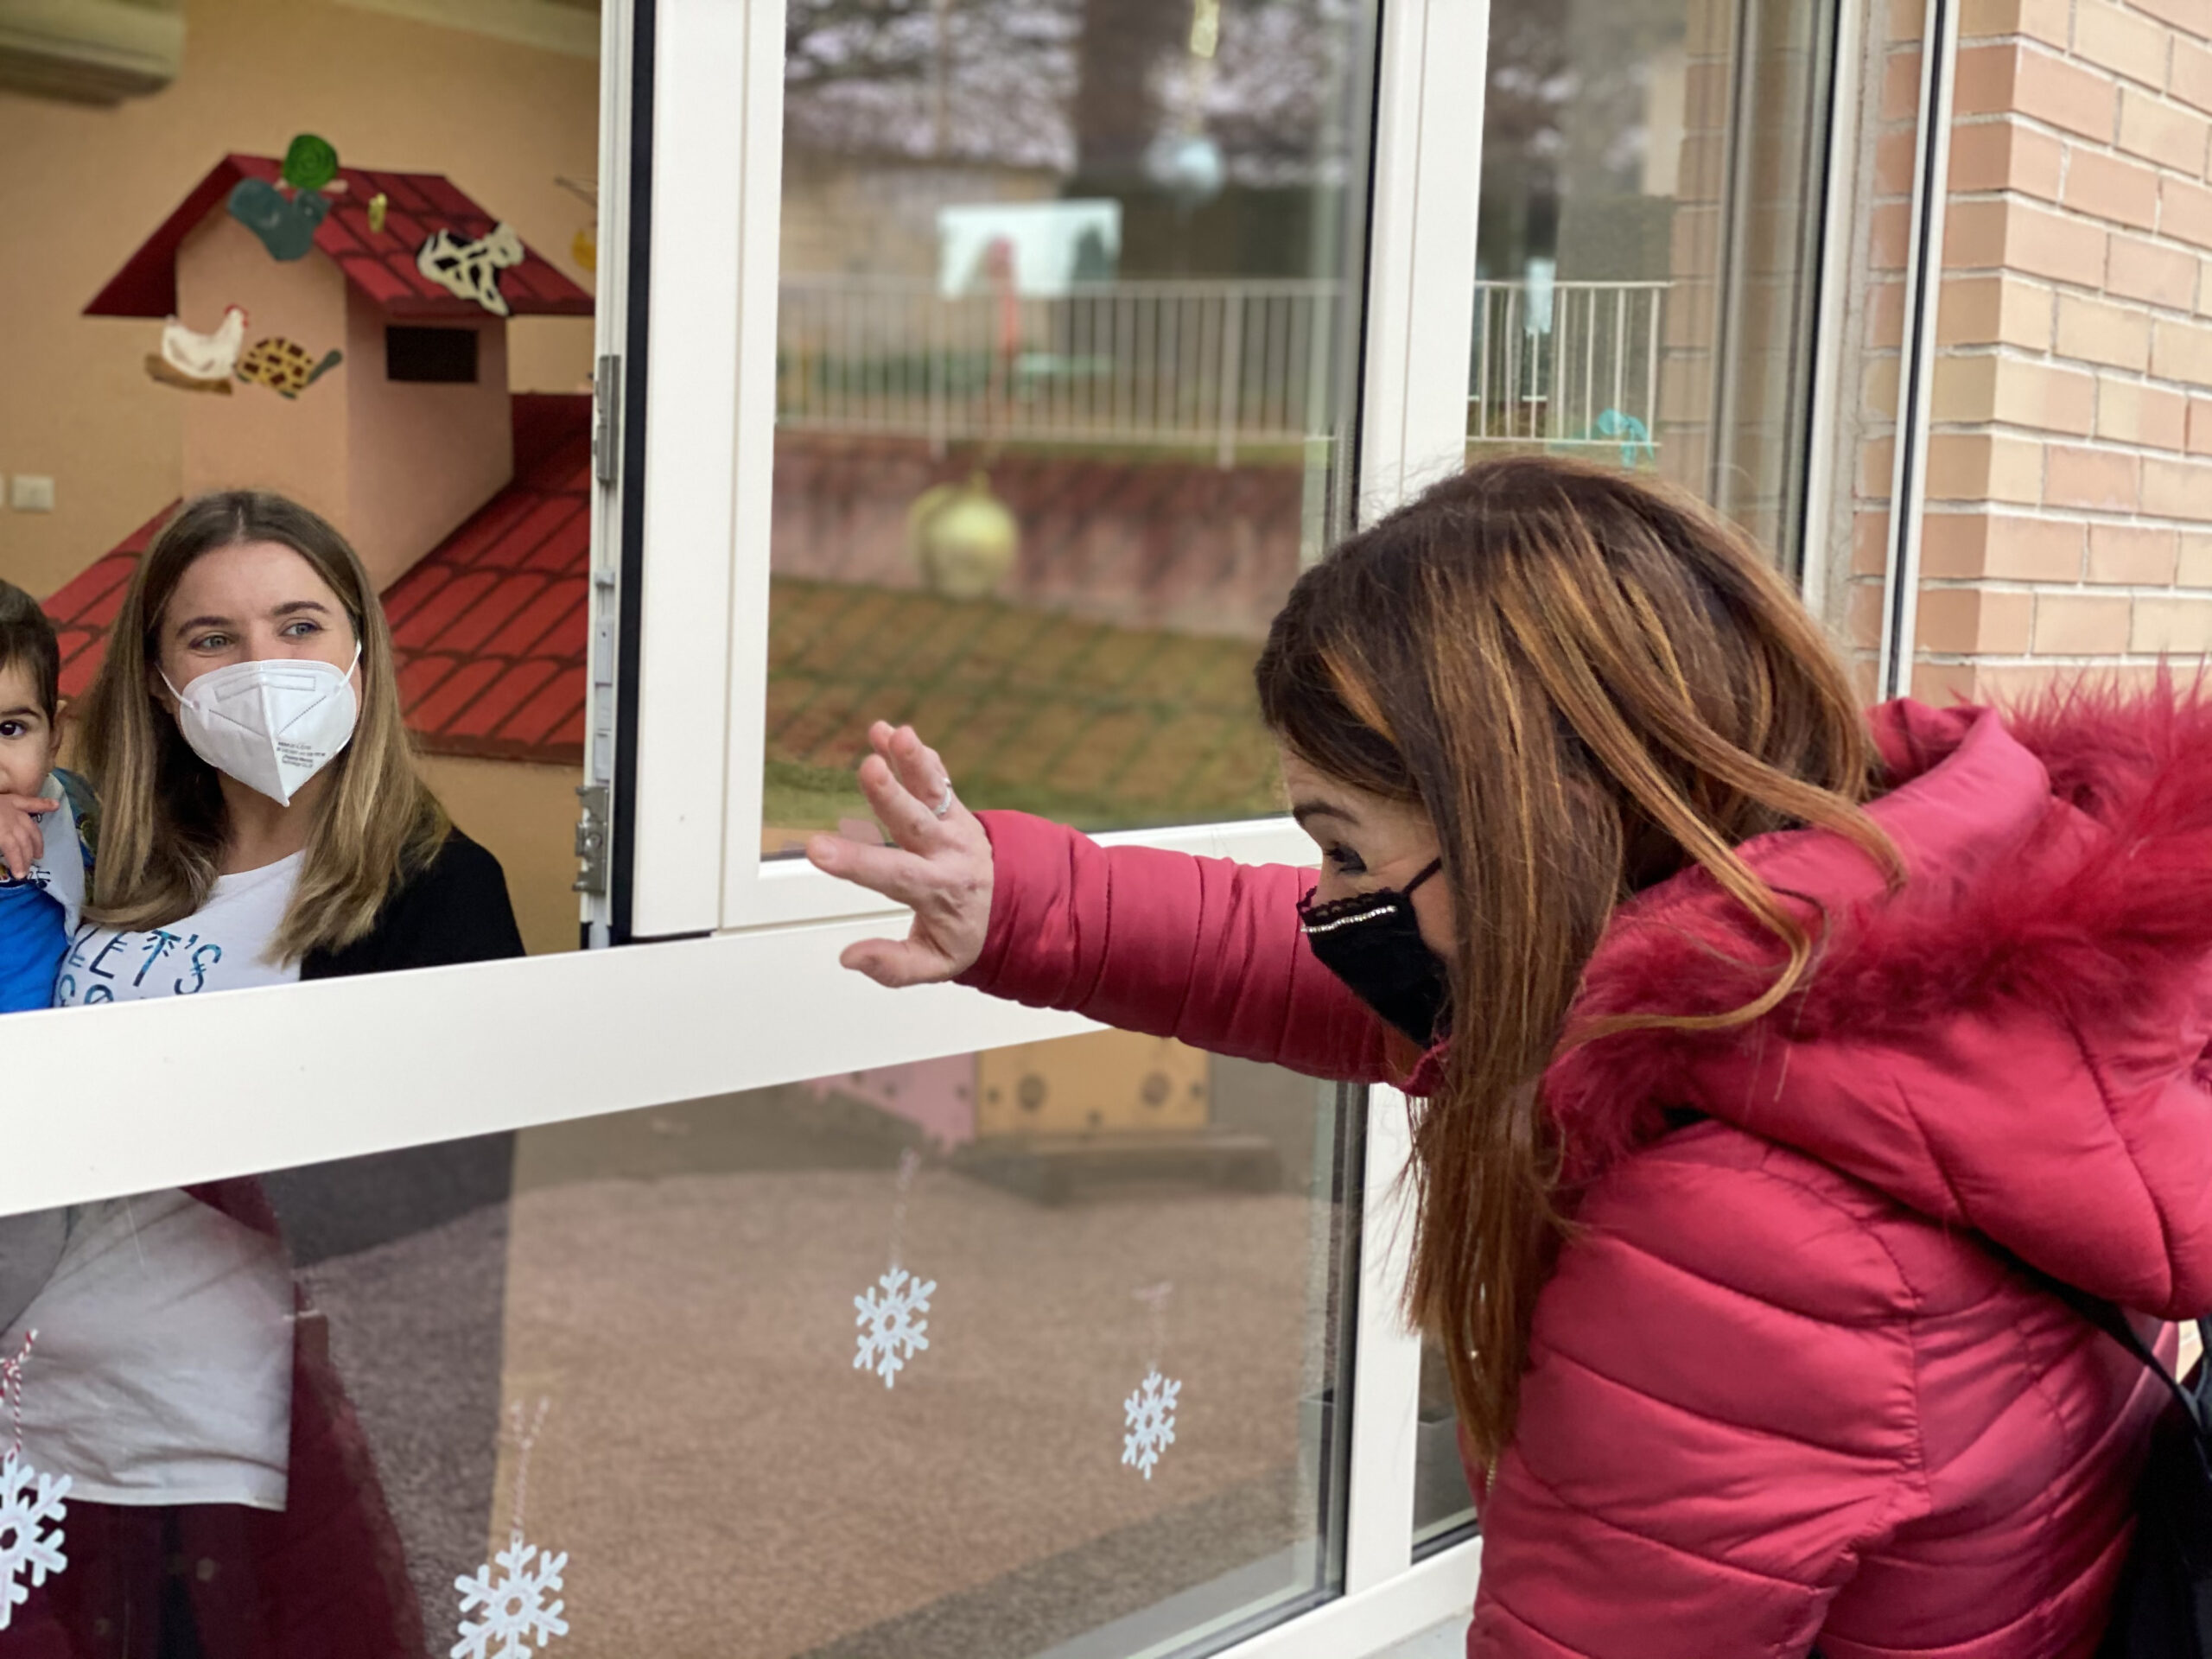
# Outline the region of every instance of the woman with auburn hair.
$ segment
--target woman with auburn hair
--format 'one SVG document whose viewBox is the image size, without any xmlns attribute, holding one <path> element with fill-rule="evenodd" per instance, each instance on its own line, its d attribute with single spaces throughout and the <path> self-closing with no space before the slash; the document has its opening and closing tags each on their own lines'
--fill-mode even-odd
<svg viewBox="0 0 2212 1659">
<path fill-rule="evenodd" d="M 1861 715 L 1844 664 L 1755 547 L 1690 499 L 1627 475 L 1530 456 L 1480 464 L 1347 541 L 1299 580 L 1256 668 L 1294 815 L 1322 849 L 1319 874 L 1116 847 L 1014 812 L 969 813 L 916 734 L 878 723 L 859 779 L 896 847 L 815 838 L 813 861 L 913 907 L 910 936 L 850 946 L 843 962 L 889 987 L 942 980 L 1332 1078 L 1395 1082 L 1412 1098 L 1415 1232 L 1408 1309 L 1447 1359 L 1485 1542 L 1470 1655 L 1716 1659 L 1736 1656 L 2088 1656 L 2097 1646 L 2129 1542 L 2133 1487 L 2165 1391 L 2042 1275 L 2161 1321 L 2212 1308 L 2212 708 L 2200 692 L 2058 699 L 2028 715 L 1896 702 Z"/>
<path fill-rule="evenodd" d="M 82 717 L 81 754 L 102 809 L 91 893 L 54 988 L 60 1007 L 178 995 L 523 954 L 499 865 L 454 827 L 417 773 L 401 715 L 390 632 L 363 566 L 332 525 L 281 496 L 238 491 L 192 500 L 166 525 L 134 572 Z M 37 1333 L 23 1407 L 25 1448 L 35 1467 L 69 1475 L 68 1563 L 16 1613 L 6 1651 L 24 1659 L 199 1652 L 229 1659 L 420 1659 L 423 1620 L 365 1439 L 287 1262 L 275 1212 L 257 1181 L 243 1179 L 73 1207 L 57 1261 L 29 1306 L 7 1310 L 6 1356 Z M 207 1056 L 222 1066 L 301 1065 L 272 1022 L 268 1052 Z"/>
</svg>

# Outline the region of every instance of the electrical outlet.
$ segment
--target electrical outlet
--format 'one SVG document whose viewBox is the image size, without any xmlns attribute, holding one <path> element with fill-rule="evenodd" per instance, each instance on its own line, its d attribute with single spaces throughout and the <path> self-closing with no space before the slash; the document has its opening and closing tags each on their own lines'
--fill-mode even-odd
<svg viewBox="0 0 2212 1659">
<path fill-rule="evenodd" d="M 10 504 L 14 511 L 24 512 L 50 512 L 55 510 L 54 480 L 51 476 L 18 474 L 10 479 Z"/>
</svg>

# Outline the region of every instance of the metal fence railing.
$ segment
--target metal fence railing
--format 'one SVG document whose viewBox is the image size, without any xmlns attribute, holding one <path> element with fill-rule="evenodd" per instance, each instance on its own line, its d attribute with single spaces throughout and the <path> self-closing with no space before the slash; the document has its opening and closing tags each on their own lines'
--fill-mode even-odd
<svg viewBox="0 0 2212 1659">
<path fill-rule="evenodd" d="M 1469 403 L 1469 443 L 1614 450 L 1630 465 L 1656 453 L 1662 313 L 1668 282 L 1478 282 Z"/>
<path fill-rule="evenodd" d="M 1130 281 L 1077 286 L 1063 296 L 1037 299 L 984 294 L 944 297 L 927 280 L 805 276 L 782 282 L 779 321 L 778 423 L 787 429 L 922 436 L 934 442 L 983 439 L 1210 450 L 1224 467 L 1241 448 L 1300 443 L 1329 406 L 1328 368 L 1341 287 L 1322 281 Z"/>
<path fill-rule="evenodd" d="M 1343 289 L 1332 281 L 1142 280 L 1080 285 L 1052 298 L 982 293 L 945 297 L 929 279 L 821 275 L 784 278 L 779 313 L 778 421 L 785 429 L 925 438 L 935 445 L 976 440 L 1205 451 L 1227 467 L 1242 450 L 1298 444 L 1331 424 L 1330 372 Z M 1539 283 L 1478 281 L 1469 398 L 1469 443 L 1617 448 L 1631 462 L 1655 449 L 1664 282 Z"/>
</svg>

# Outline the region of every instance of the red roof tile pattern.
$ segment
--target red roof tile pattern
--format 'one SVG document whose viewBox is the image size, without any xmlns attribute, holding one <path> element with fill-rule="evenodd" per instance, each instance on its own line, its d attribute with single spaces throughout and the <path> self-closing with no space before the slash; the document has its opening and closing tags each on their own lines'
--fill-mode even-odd
<svg viewBox="0 0 2212 1659">
<path fill-rule="evenodd" d="M 487 314 L 475 302 L 458 297 L 420 272 L 416 260 L 423 245 L 435 230 L 449 229 L 465 240 L 487 233 L 498 220 L 442 175 L 340 168 L 346 190 L 327 195 L 331 209 L 315 233 L 315 246 L 338 264 L 350 283 L 395 318 L 480 317 Z M 87 315 L 165 318 L 176 313 L 175 257 L 183 241 L 211 213 L 221 211 L 233 187 L 243 179 L 278 180 L 282 163 L 272 158 L 231 153 L 201 180 L 85 309 Z M 526 249 L 523 263 L 499 272 L 499 284 L 515 315 L 590 315 L 594 298 L 534 251 Z M 383 232 L 368 228 L 369 203 L 379 193 L 388 200 Z"/>
<path fill-rule="evenodd" d="M 113 549 L 46 600 L 42 606 L 57 630 L 61 659 L 60 690 L 62 698 L 73 701 L 88 691 L 104 658 L 107 635 L 124 596 L 128 582 L 141 556 L 181 503 L 172 501 Z"/>
<path fill-rule="evenodd" d="M 392 631 L 402 698 L 409 725 L 427 751 L 581 765 L 585 734 L 589 588 L 591 398 L 587 395 L 521 394 L 513 398 L 515 473 L 512 483 L 384 592 L 384 605 Z"/>
<path fill-rule="evenodd" d="M 515 470 L 512 482 L 384 593 L 407 723 L 426 751 L 563 765 L 581 764 L 584 741 L 589 588 L 591 400 L 588 395 L 519 394 L 512 399 Z M 90 687 L 132 569 L 177 505 L 174 502 L 44 602 L 61 639 L 63 696 L 74 698 Z"/>
</svg>

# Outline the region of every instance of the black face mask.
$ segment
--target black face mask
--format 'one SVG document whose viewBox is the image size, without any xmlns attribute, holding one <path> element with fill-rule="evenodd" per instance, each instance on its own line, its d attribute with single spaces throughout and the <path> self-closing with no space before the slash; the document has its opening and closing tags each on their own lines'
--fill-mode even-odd
<svg viewBox="0 0 2212 1659">
<path fill-rule="evenodd" d="M 1446 966 L 1421 938 L 1410 894 L 1441 868 L 1440 857 L 1427 867 L 1402 889 L 1361 893 L 1316 906 L 1311 890 L 1298 904 L 1302 926 L 1316 958 L 1381 1017 L 1424 1048 L 1432 1044 L 1449 1010 L 1450 993 Z"/>
</svg>

